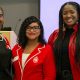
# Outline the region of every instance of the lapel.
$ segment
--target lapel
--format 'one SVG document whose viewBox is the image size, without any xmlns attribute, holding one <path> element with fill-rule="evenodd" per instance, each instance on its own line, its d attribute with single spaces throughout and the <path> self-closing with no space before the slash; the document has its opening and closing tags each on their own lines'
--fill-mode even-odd
<svg viewBox="0 0 80 80">
<path fill-rule="evenodd" d="M 26 61 L 24 67 L 25 69 L 25 67 L 28 63 L 30 61 L 36 56 L 40 54 L 42 49 L 45 48 L 45 45 L 43 45 L 39 44 L 33 51 L 29 56 Z"/>
<path fill-rule="evenodd" d="M 22 66 L 22 56 L 23 48 L 22 50 L 21 46 L 18 45 L 18 47 L 16 51 L 18 58 L 18 62 L 21 72 L 22 73 L 23 73 Z"/>
<path fill-rule="evenodd" d="M 29 61 L 33 59 L 33 58 L 39 54 L 40 54 L 42 49 L 45 48 L 45 45 L 40 44 L 33 50 L 32 54 L 31 52 L 27 59 L 24 65 L 24 69 L 26 65 L 27 65 Z M 18 59 L 19 65 L 22 71 L 22 57 L 23 49 L 19 46 L 18 45 L 17 54 L 19 57 L 19 61 Z"/>
<path fill-rule="evenodd" d="M 78 30 L 78 24 L 73 27 L 74 31 L 70 38 L 69 47 L 69 54 L 70 52 L 69 56 L 74 56 L 75 50 L 76 45 L 75 47 L 76 39 L 76 34 Z"/>
</svg>

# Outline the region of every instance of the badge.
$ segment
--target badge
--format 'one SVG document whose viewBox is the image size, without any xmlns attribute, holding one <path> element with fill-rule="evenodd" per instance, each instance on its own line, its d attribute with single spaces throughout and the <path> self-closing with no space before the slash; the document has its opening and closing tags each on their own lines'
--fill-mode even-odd
<svg viewBox="0 0 80 80">
<path fill-rule="evenodd" d="M 33 62 L 36 63 L 38 62 L 39 58 L 37 56 L 33 58 Z"/>
</svg>

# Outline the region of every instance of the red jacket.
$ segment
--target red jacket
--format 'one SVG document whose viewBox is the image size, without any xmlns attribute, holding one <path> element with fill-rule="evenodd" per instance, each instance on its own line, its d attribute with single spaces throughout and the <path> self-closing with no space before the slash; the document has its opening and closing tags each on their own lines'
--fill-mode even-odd
<svg viewBox="0 0 80 80">
<path fill-rule="evenodd" d="M 54 63 L 52 51 L 50 46 L 48 45 L 44 46 L 46 45 L 43 45 L 39 44 L 31 54 L 30 54 L 25 63 L 25 66 L 23 70 L 22 67 L 22 57 L 23 49 L 18 44 L 13 48 L 12 52 L 13 60 L 12 59 L 13 63 L 14 71 L 15 71 L 14 75 L 14 79 L 12 80 L 55 80 L 56 75 L 55 70 L 55 64 Z"/>
<path fill-rule="evenodd" d="M 68 51 L 69 49 L 69 56 L 71 67 L 72 72 L 73 76 L 73 79 L 76 80 L 80 80 L 80 68 L 76 65 L 75 60 L 75 49 L 76 45 L 75 47 L 76 34 L 77 30 L 77 26 L 74 26 L 74 31 L 70 38 L 69 46 Z M 50 45 L 54 46 L 54 43 L 58 35 L 58 30 L 55 30 L 51 35 L 48 42 Z"/>
</svg>

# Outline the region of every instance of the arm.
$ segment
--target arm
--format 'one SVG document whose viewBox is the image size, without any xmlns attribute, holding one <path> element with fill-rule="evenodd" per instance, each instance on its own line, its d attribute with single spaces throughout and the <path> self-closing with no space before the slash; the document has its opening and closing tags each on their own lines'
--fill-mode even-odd
<svg viewBox="0 0 80 80">
<path fill-rule="evenodd" d="M 53 44 L 56 39 L 58 35 L 58 32 L 60 31 L 56 30 L 50 35 L 50 36 L 48 40 L 48 45 L 49 43 L 52 47 L 53 45 Z"/>
<path fill-rule="evenodd" d="M 44 80 L 55 80 L 56 78 L 56 70 L 54 58 L 52 50 L 50 46 L 46 47 L 46 53 L 47 53 L 45 58 L 43 68 L 44 76 Z"/>
</svg>

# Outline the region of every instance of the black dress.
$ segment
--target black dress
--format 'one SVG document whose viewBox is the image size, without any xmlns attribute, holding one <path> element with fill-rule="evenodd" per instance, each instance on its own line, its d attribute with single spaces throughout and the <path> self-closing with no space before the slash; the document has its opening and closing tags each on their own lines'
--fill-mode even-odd
<svg viewBox="0 0 80 80">
<path fill-rule="evenodd" d="M 0 42 L 0 80 L 12 80 L 12 70 L 11 57 L 11 50 L 7 48 L 6 49 L 6 44 L 5 40 L 1 41 Z"/>
<path fill-rule="evenodd" d="M 59 57 L 60 66 L 59 64 L 60 68 L 60 70 L 61 70 L 59 74 L 59 77 L 58 75 L 56 80 L 73 80 L 71 68 L 69 58 L 69 48 L 68 50 L 69 46 L 70 37 L 74 30 L 73 29 L 69 29 L 67 28 L 65 32 L 64 38 L 62 42 L 61 49 L 61 53 Z"/>
</svg>

